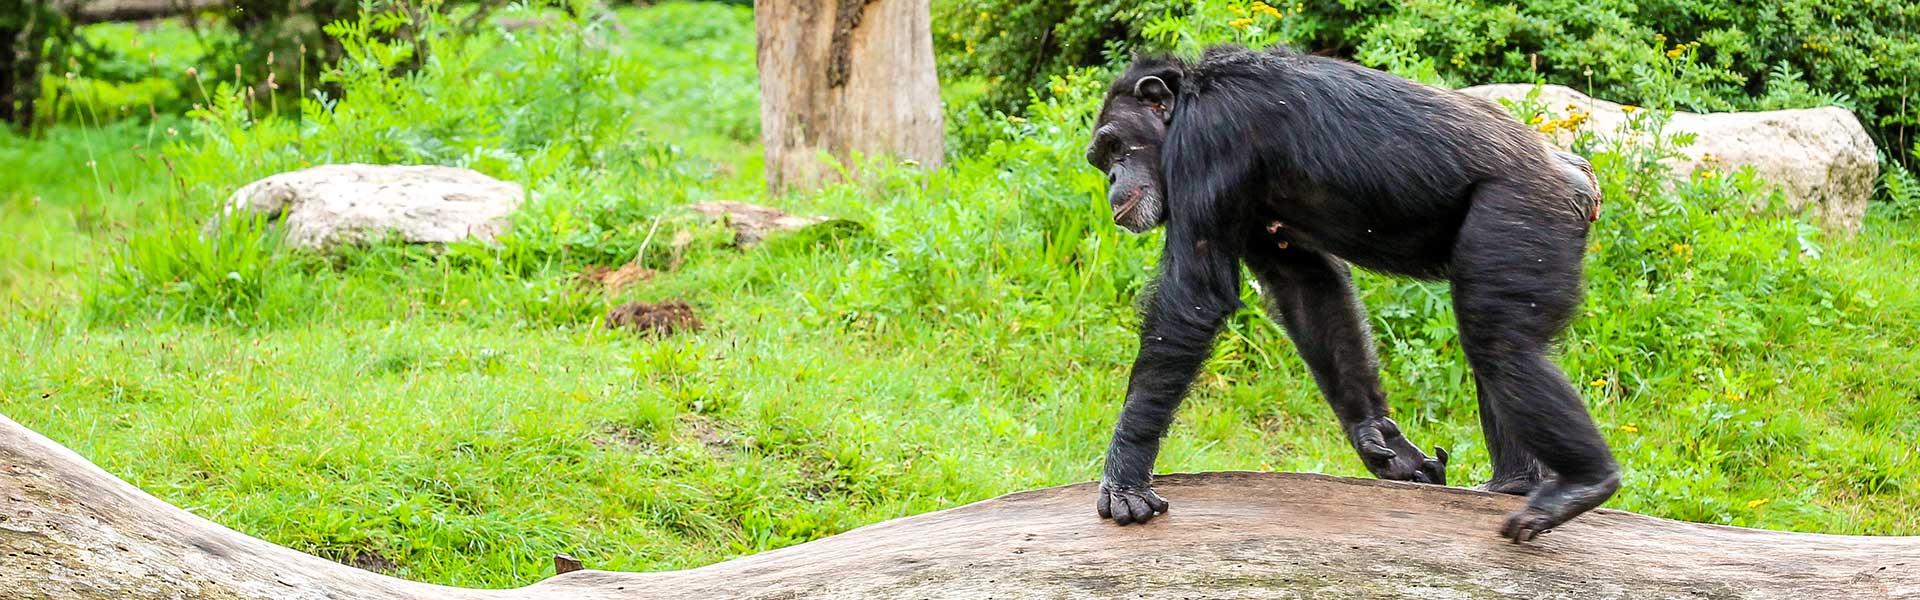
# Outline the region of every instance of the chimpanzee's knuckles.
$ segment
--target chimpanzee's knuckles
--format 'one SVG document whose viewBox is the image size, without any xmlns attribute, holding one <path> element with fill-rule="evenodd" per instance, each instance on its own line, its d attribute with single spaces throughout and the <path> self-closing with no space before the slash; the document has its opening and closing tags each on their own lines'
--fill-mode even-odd
<svg viewBox="0 0 1920 600">
<path fill-rule="evenodd" d="M 1168 511 L 1170 507 L 1170 503 L 1156 493 L 1151 490 L 1147 490 L 1146 497 L 1150 509 L 1157 513 L 1163 513 Z"/>
<path fill-rule="evenodd" d="M 1145 523 L 1151 520 L 1154 515 L 1153 511 L 1148 507 L 1144 499 L 1136 495 L 1129 495 L 1123 498 L 1132 516 L 1132 521 L 1136 523 Z"/>
<path fill-rule="evenodd" d="M 1532 540 L 1539 535 L 1548 531 L 1556 524 L 1552 516 L 1535 508 L 1529 507 L 1510 515 L 1502 527 L 1501 536 L 1515 543 L 1524 543 Z"/>
<path fill-rule="evenodd" d="M 1134 489 L 1130 488 L 1110 489 L 1102 486 L 1096 504 L 1096 508 L 1102 518 L 1110 519 L 1120 525 L 1148 522 L 1158 514 L 1166 511 L 1170 504 L 1150 489 Z"/>
</svg>

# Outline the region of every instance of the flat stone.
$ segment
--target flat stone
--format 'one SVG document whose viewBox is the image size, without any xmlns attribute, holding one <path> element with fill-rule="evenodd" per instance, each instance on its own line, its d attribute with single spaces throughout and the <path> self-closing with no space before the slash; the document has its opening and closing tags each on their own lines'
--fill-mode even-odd
<svg viewBox="0 0 1920 600">
<path fill-rule="evenodd" d="M 498 180 L 475 171 L 453 167 L 352 164 L 332 164 L 274 175 L 243 186 L 228 197 L 223 214 L 245 211 L 261 214 L 284 227 L 287 242 L 298 249 L 322 250 L 386 238 L 411 243 L 452 243 L 471 239 L 490 242 L 507 229 L 510 217 L 526 195 L 521 185 Z"/>
<path fill-rule="evenodd" d="M 1674 112 L 1664 132 L 1694 134 L 1695 143 L 1679 149 L 1684 156 L 1667 164 L 1675 178 L 1685 179 L 1704 166 L 1730 171 L 1749 165 L 1760 178 L 1781 187 L 1790 211 L 1809 214 L 1815 222 L 1830 230 L 1846 233 L 1858 232 L 1879 173 L 1879 156 L 1874 143 L 1854 113 L 1838 107 L 1751 112 L 1706 113 Z M 1606 134 L 1616 131 L 1630 118 L 1620 104 L 1596 99 L 1564 86 L 1542 86 L 1538 100 L 1554 118 L 1577 111 L 1589 114 L 1581 129 Z M 1460 93 L 1493 100 L 1523 101 L 1535 87 L 1530 84 L 1498 84 L 1461 88 Z M 1563 149 L 1573 143 L 1574 131 L 1556 131 L 1548 137 Z"/>
</svg>

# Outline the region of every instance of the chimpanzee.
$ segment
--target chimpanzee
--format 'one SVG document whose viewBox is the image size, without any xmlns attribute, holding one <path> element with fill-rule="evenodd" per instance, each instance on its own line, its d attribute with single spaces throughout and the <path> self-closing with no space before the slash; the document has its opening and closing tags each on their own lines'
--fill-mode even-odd
<svg viewBox="0 0 1920 600">
<path fill-rule="evenodd" d="M 1348 263 L 1387 274 L 1450 281 L 1462 344 L 1476 380 L 1481 422 L 1495 471 L 1483 489 L 1528 496 L 1527 507 L 1507 518 L 1500 535 L 1522 543 L 1606 501 L 1619 487 L 1618 468 L 1574 387 L 1547 357 L 1550 341 L 1567 325 L 1582 297 L 1582 257 L 1590 221 L 1598 216 L 1599 190 L 1584 159 L 1552 150 L 1543 138 L 1488 102 L 1330 58 L 1222 45 L 1194 59 L 1139 57 L 1107 92 L 1086 159 L 1107 174 L 1114 221 L 1135 233 L 1166 226 L 1158 276 L 1144 310 L 1140 347 L 1107 458 L 1096 510 L 1121 525 L 1147 521 L 1169 507 L 1149 486 L 1161 439 L 1226 318 L 1239 308 L 1240 265 L 1244 263 L 1300 353 L 1359 456 L 1376 477 L 1445 485 L 1446 452 L 1423 455 L 1390 418 L 1367 321 L 1351 284 Z"/>
</svg>

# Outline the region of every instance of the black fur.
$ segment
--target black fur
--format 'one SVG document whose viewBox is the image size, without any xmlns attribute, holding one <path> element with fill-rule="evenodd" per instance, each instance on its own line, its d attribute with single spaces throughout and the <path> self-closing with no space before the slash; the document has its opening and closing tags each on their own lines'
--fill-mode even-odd
<svg viewBox="0 0 1920 600">
<path fill-rule="evenodd" d="M 1501 534 L 1523 542 L 1607 500 L 1618 486 L 1617 466 L 1574 389 L 1545 355 L 1552 339 L 1566 326 L 1581 298 L 1581 255 L 1599 194 L 1584 159 L 1550 150 L 1542 138 L 1490 103 L 1333 59 L 1219 46 L 1196 60 L 1140 58 L 1109 90 L 1087 157 L 1108 175 L 1115 222 L 1135 231 L 1166 225 L 1159 278 L 1145 307 L 1141 344 L 1107 460 L 1098 512 L 1122 524 L 1147 521 L 1168 507 L 1149 487 L 1158 444 L 1226 317 L 1239 308 L 1240 264 L 1258 280 L 1274 317 L 1283 323 L 1365 465 L 1378 477 L 1445 484 L 1445 452 L 1431 459 L 1408 441 L 1389 416 L 1364 310 L 1356 300 L 1346 264 L 1411 277 L 1451 280 L 1463 344 L 1478 384 L 1482 423 L 1495 466 L 1489 489 L 1530 495 L 1528 508 L 1510 517 Z"/>
</svg>

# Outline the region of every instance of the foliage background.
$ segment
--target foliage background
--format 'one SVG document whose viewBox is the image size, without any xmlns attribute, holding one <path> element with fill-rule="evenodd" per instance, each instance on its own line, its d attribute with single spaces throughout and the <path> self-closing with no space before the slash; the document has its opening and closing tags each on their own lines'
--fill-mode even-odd
<svg viewBox="0 0 1920 600">
<path fill-rule="evenodd" d="M 1892 159 L 1911 165 L 1920 104 L 1920 4 L 1901 0 L 1866 0 L 1861 2 L 1710 0 L 1523 0 L 1515 3 L 1474 0 L 1324 0 L 1288 2 L 1126 0 L 1031 3 L 1008 0 L 948 0 L 937 5 L 936 37 L 944 67 L 955 73 L 987 77 L 996 83 L 991 106 L 1014 113 L 1026 103 L 1025 89 L 1046 93 L 1045 81 L 1074 67 L 1111 65 L 1141 51 L 1194 51 L 1204 44 L 1233 39 L 1257 45 L 1284 43 L 1312 52 L 1345 57 L 1417 79 L 1455 87 L 1480 83 L 1541 81 L 1569 86 L 1616 102 L 1697 111 L 1753 110 L 1832 104 L 1854 109 Z M 1666 54 L 1678 51 L 1692 57 L 1678 72 L 1667 72 Z"/>
<path fill-rule="evenodd" d="M 211 45 L 180 25 L 86 27 L 80 33 L 111 53 L 152 57 L 150 77 L 54 79 L 47 90 L 70 107 L 38 131 L 0 136 L 0 410 L 171 502 L 271 541 L 405 577 L 458 585 L 518 586 L 548 575 L 554 552 L 609 569 L 678 569 L 805 541 L 881 520 L 1096 476 L 1135 344 L 1135 299 L 1150 276 L 1159 238 L 1127 235 L 1108 223 L 1102 177 L 1080 158 L 1107 71 L 1059 66 L 1013 114 L 978 101 L 1023 83 L 960 70 L 945 72 L 953 160 L 938 172 L 875 161 L 862 181 L 774 198 L 761 192 L 751 14 L 741 6 L 675 2 L 609 14 L 510 6 L 466 28 L 468 15 L 382 3 L 327 28 L 346 57 L 314 81 L 268 64 L 186 72 Z M 1706 171 L 1670 186 L 1655 162 L 1675 150 L 1658 111 L 1643 111 L 1625 131 L 1585 131 L 1578 149 L 1593 160 L 1610 203 L 1589 247 L 1589 297 L 1556 358 L 1577 382 L 1628 474 L 1613 507 L 1699 522 L 1836 533 L 1920 534 L 1915 449 L 1920 368 L 1920 225 L 1894 176 L 1858 238 L 1832 238 L 1792 217 L 1749 210 L 1774 198 L 1754 173 Z M 267 225 L 229 219 L 211 236 L 202 227 L 229 190 L 267 174 L 320 162 L 446 163 L 525 183 L 531 200 L 499 245 L 368 245 L 331 258 L 285 252 Z M 1252 309 L 1235 316 L 1164 449 L 1163 471 L 1263 469 L 1364 475 L 1281 329 Z M 1381 345 L 1385 381 L 1397 415 L 1416 440 L 1454 449 L 1459 482 L 1490 475 L 1444 286 L 1362 275 L 1359 282 Z M 1066 18 L 1123 19 L 1153 43 L 1186 49 L 1225 39 L 1257 44 L 1349 34 L 1305 8 L 1225 3 L 1192 15 L 1146 5 L 1074 8 Z M 731 249 L 729 232 L 688 217 L 681 204 L 718 199 L 755 201 L 861 224 L 782 237 L 748 253 Z M 696 334 L 646 339 L 604 329 L 599 317 L 621 301 L 687 298 L 710 326 Z M 1716 61 L 1644 39 L 1650 98 L 1684 98 Z M 657 279 L 615 294 L 579 283 L 582 270 L 632 261 L 664 271 Z M 1412 45 L 1394 68 L 1449 73 L 1450 55 Z M 184 113 L 144 112 L 137 92 L 175 96 Z M 1544 107 L 1524 101 L 1511 109 L 1529 123 Z M 680 251 L 644 241 L 654 239 L 689 238 Z M 282 94 L 253 92 L 273 74 Z M 942 3 L 942 32 L 958 25 Z"/>
</svg>

